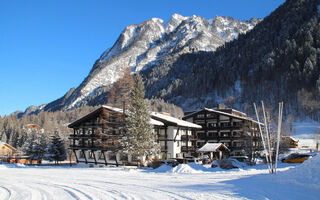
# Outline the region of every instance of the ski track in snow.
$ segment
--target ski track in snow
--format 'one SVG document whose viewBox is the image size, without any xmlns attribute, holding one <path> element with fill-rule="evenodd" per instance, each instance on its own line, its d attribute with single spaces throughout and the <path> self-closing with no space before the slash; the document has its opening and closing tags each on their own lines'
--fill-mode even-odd
<svg viewBox="0 0 320 200">
<path fill-rule="evenodd" d="M 178 174 L 162 173 L 144 173 L 138 170 L 134 171 L 125 171 L 121 169 L 109 168 L 98 169 L 84 168 L 40 168 L 9 168 L 0 170 L 1 175 L 0 184 L 0 200 L 7 200 L 29 199 L 36 200 L 56 200 L 66 199 L 85 200 L 108 199 L 127 199 L 131 200 L 146 199 L 174 199 L 178 200 L 189 199 L 230 199 L 230 193 L 222 192 L 217 192 L 213 193 L 206 191 L 202 191 L 198 192 L 194 189 L 190 190 L 184 188 L 184 186 L 191 187 L 199 185 L 209 185 L 213 183 L 227 180 L 216 173 L 215 178 L 205 178 L 207 174 L 186 174 L 182 175 Z"/>
</svg>

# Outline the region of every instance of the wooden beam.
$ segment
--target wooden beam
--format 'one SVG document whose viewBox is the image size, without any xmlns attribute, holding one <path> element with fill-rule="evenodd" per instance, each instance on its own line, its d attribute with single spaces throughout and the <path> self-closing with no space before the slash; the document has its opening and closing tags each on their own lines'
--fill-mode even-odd
<svg viewBox="0 0 320 200">
<path fill-rule="evenodd" d="M 94 151 L 91 151 L 91 152 L 93 155 L 95 162 L 96 165 L 97 163 L 97 161 Z"/>
<path fill-rule="evenodd" d="M 81 150 L 81 152 L 82 152 L 85 159 L 85 163 L 87 164 L 88 163 L 84 150 Z"/>
<path fill-rule="evenodd" d="M 73 150 L 74 154 L 75 154 L 76 162 L 79 163 L 78 156 L 77 158 L 76 150 Z"/>
<path fill-rule="evenodd" d="M 176 142 L 176 138 L 179 133 L 180 127 L 178 127 L 176 134 L 173 141 Z"/>
<path fill-rule="evenodd" d="M 107 162 L 105 155 L 105 151 L 102 151 L 103 156 L 105 163 L 106 167 L 108 165 Z"/>
</svg>

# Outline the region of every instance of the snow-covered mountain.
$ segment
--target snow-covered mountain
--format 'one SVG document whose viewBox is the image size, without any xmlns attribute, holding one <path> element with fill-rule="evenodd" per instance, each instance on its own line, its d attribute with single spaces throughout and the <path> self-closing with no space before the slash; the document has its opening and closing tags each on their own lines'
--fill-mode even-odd
<svg viewBox="0 0 320 200">
<path fill-rule="evenodd" d="M 240 21 L 230 17 L 226 17 L 216 16 L 215 18 L 207 20 L 199 16 L 185 17 L 175 13 L 166 24 L 160 18 L 153 18 L 140 24 L 130 25 L 126 27 L 112 47 L 104 52 L 94 65 L 90 73 L 80 85 L 79 87 L 72 89 L 59 99 L 46 105 L 44 110 L 50 111 L 70 109 L 82 105 L 86 104 L 90 105 L 94 104 L 105 103 L 105 94 L 113 83 L 123 76 L 124 71 L 127 67 L 131 68 L 134 73 L 154 66 L 163 61 L 165 57 L 174 55 L 178 56 L 187 53 L 193 53 L 201 51 L 214 51 L 220 46 L 238 37 L 239 34 L 245 33 L 262 20 L 253 18 L 249 21 Z"/>
</svg>

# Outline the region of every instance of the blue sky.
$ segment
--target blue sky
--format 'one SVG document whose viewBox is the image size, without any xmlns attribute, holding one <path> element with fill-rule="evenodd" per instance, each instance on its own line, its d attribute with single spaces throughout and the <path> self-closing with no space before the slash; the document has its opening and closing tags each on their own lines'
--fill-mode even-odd
<svg viewBox="0 0 320 200">
<path fill-rule="evenodd" d="M 113 45 L 119 35 L 127 25 L 140 23 L 153 17 L 158 17 L 167 22 L 173 13 L 178 13 L 185 16 L 199 15 L 207 19 L 217 16 L 229 16 L 239 19 L 250 19 L 251 17 L 264 18 L 285 1 L 283 0 L 182 0 L 134 0 L 111 1 L 107 0 L 12 0 L 0 2 L 0 111 L 0 115 L 6 115 L 18 110 L 24 110 L 31 105 L 39 105 L 50 102 L 62 96 L 72 87 L 77 87 L 88 74 L 93 64 L 105 50 Z"/>
</svg>

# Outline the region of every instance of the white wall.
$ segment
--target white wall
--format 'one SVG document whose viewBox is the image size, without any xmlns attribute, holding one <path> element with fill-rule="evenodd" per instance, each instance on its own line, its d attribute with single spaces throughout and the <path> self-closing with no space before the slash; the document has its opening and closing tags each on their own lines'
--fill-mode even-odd
<svg viewBox="0 0 320 200">
<path fill-rule="evenodd" d="M 177 154 L 181 154 L 181 148 L 182 144 L 180 140 L 181 140 L 181 136 L 182 134 L 185 135 L 186 133 L 186 131 L 180 129 L 177 136 L 176 136 L 178 129 L 177 127 L 169 126 L 167 132 L 168 136 L 167 139 L 172 140 L 176 139 L 175 140 L 177 141 L 168 141 L 167 144 L 168 149 L 168 153 L 170 153 L 172 159 L 173 158 L 177 158 Z"/>
</svg>

